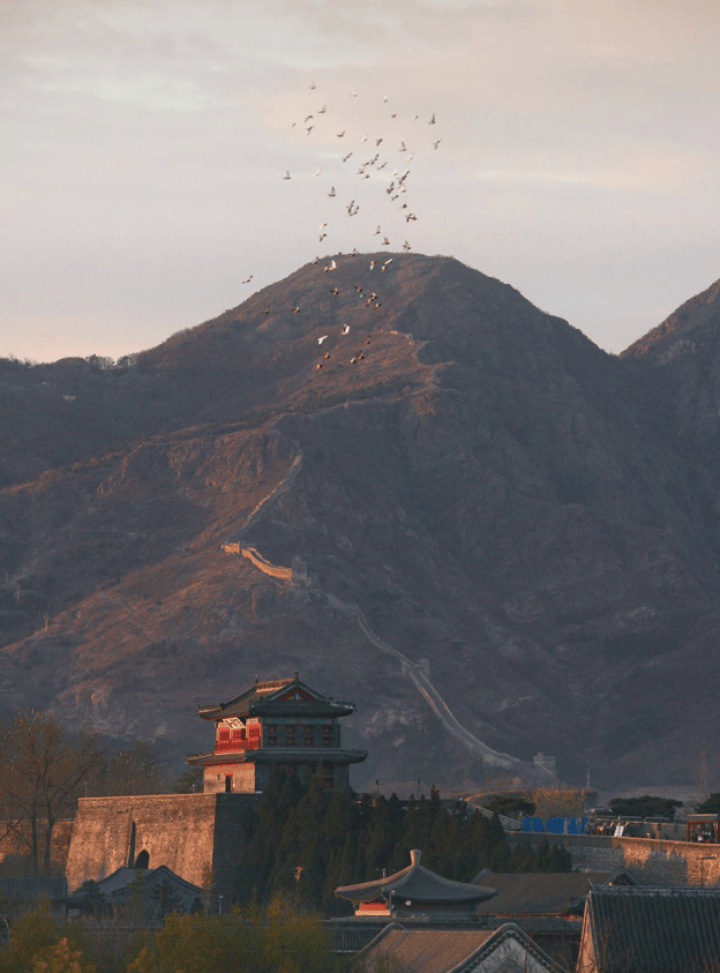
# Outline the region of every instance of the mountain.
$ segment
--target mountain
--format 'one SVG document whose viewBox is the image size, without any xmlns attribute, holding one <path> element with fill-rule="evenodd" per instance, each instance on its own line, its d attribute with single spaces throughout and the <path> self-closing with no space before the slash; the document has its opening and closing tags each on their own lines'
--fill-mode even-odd
<svg viewBox="0 0 720 973">
<path fill-rule="evenodd" d="M 538 310 L 513 288 L 448 258 L 405 254 L 376 254 L 307 265 L 217 318 L 120 363 L 74 359 L 30 367 L 8 360 L 0 365 L 0 616 L 3 634 L 0 687 L 5 714 L 22 706 L 51 707 L 72 727 L 86 720 L 112 736 L 154 738 L 175 758 L 210 745 L 194 707 L 232 697 L 259 677 L 299 674 L 320 691 L 357 701 L 345 736 L 371 755 L 355 772 L 355 785 L 465 787 L 491 776 L 523 774 L 536 751 L 555 753 L 562 778 L 618 786 L 631 781 L 685 782 L 695 775 L 701 744 L 716 728 L 719 567 L 716 380 L 718 283 L 618 358 L 604 353 L 567 322 Z"/>
</svg>

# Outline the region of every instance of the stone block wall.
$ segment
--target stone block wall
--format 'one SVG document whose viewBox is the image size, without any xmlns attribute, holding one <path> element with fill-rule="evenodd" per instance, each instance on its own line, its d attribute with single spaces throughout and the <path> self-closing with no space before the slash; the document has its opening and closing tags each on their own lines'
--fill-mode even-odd
<svg viewBox="0 0 720 973">
<path fill-rule="evenodd" d="M 229 898 L 232 893 L 233 871 L 241 857 L 245 842 L 247 817 L 254 798 L 239 794 L 170 794 L 114 797 L 80 798 L 71 841 L 66 871 L 69 889 L 74 890 L 87 880 L 100 880 L 120 867 L 134 865 L 138 855 L 145 850 L 149 857 L 148 867 L 166 866 L 186 880 L 201 887 L 211 880 L 216 890 Z"/>
<path fill-rule="evenodd" d="M 720 845 L 701 844 L 681 841 L 626 837 L 619 838 L 602 836 L 531 834 L 515 832 L 507 836 L 512 847 L 528 839 L 534 846 L 544 841 L 565 846 L 573 856 L 573 868 L 577 870 L 611 871 L 619 867 L 626 867 L 636 875 L 641 883 L 665 886 L 716 886 L 720 881 Z"/>
</svg>

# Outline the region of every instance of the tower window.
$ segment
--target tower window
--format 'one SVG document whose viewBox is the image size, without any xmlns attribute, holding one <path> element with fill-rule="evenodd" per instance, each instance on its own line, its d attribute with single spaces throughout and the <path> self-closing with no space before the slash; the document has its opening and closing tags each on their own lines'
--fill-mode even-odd
<svg viewBox="0 0 720 973">
<path fill-rule="evenodd" d="M 232 788 L 233 780 L 232 775 L 225 775 L 225 793 L 232 793 L 233 787 Z"/>
</svg>

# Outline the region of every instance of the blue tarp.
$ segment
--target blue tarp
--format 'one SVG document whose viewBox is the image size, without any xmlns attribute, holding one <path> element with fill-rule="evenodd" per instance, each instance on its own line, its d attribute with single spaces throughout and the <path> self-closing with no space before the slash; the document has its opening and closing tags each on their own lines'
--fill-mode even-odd
<svg viewBox="0 0 720 973">
<path fill-rule="evenodd" d="M 586 834 L 587 816 L 581 817 L 555 817 L 544 819 L 539 817 L 523 818 L 522 824 L 525 831 L 531 833 L 572 834 Z"/>
</svg>

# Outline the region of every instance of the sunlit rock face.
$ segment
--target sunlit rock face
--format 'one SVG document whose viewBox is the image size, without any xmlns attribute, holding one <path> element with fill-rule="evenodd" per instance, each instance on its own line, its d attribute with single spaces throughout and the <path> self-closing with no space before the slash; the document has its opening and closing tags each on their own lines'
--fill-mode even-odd
<svg viewBox="0 0 720 973">
<path fill-rule="evenodd" d="M 6 713 L 21 706 L 52 707 L 72 726 L 88 720 L 110 736 L 156 738 L 175 759 L 208 746 L 194 707 L 230 698 L 253 679 L 299 675 L 358 705 L 346 743 L 369 748 L 369 761 L 353 771 L 355 785 L 469 787 L 491 773 L 516 773 L 482 754 L 493 752 L 527 764 L 538 750 L 557 755 L 561 778 L 610 784 L 693 780 L 702 741 L 717 729 L 718 547 L 717 363 L 718 285 L 694 299 L 620 358 L 607 355 L 566 322 L 538 310 L 511 287 L 447 258 L 397 254 L 383 273 L 383 255 L 344 256 L 306 267 L 217 318 L 114 367 L 74 359 L 43 366 L 0 365 L 0 605 L 3 639 L 0 681 Z M 454 729 L 439 703 L 486 751 L 476 748 Z"/>
</svg>

